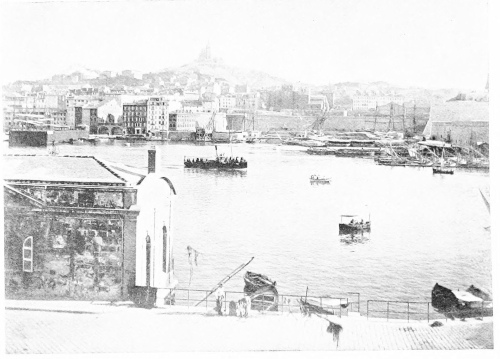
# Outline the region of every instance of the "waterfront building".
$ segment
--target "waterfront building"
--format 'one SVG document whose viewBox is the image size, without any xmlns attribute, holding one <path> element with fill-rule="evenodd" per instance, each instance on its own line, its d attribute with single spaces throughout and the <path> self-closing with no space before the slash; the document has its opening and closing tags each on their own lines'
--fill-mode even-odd
<svg viewBox="0 0 500 359">
<path fill-rule="evenodd" d="M 429 120 L 422 134 L 427 138 L 445 141 L 456 145 L 471 146 L 475 146 L 481 142 L 489 143 L 489 102 L 484 101 L 462 100 L 431 104 Z"/>
<path fill-rule="evenodd" d="M 6 169 L 4 173 L 4 232 L 6 297 L 22 299 L 57 299 L 102 300 L 132 299 L 140 302 L 145 290 L 166 291 L 176 285 L 173 265 L 171 212 L 175 190 L 171 182 L 165 177 L 155 173 L 156 159 L 150 149 L 148 161 L 148 175 L 121 170 L 118 165 L 101 161 L 91 156 L 47 156 L 19 155 L 3 156 Z"/>
<path fill-rule="evenodd" d="M 365 93 L 358 93 L 353 96 L 353 110 L 366 110 L 375 109 L 379 106 L 383 106 L 391 102 L 402 106 L 405 100 L 404 96 L 396 94 L 387 94 Z"/>
<path fill-rule="evenodd" d="M 152 97 L 147 100 L 147 110 L 146 129 L 147 133 L 157 133 L 168 130 L 168 100 L 163 97 Z"/>
<path fill-rule="evenodd" d="M 169 114 L 169 131 L 188 132 L 195 132 L 197 128 L 205 128 L 210 121 L 213 114 L 206 112 L 176 112 Z"/>
<path fill-rule="evenodd" d="M 97 101 L 97 97 L 93 96 L 81 95 L 75 95 L 71 93 L 66 97 L 66 107 L 67 111 L 66 114 L 67 118 L 66 121 L 68 125 L 72 128 L 83 125 L 83 121 L 81 116 L 83 107 L 91 102 Z"/>
<path fill-rule="evenodd" d="M 126 130 L 128 134 L 145 134 L 147 126 L 147 100 L 139 100 L 132 103 L 127 103 L 123 104 L 123 123 Z"/>
<path fill-rule="evenodd" d="M 87 126 L 91 133 L 97 133 L 97 129 L 99 124 L 114 124 L 118 123 L 118 119 L 122 117 L 122 108 L 116 99 L 109 99 L 111 100 L 102 101 L 98 103 L 95 102 L 82 106 L 82 125 Z"/>
</svg>

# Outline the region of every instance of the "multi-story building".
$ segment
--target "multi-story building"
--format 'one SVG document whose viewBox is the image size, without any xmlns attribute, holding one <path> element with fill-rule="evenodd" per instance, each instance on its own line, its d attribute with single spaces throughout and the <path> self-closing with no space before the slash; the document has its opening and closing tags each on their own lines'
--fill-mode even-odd
<svg viewBox="0 0 500 359">
<path fill-rule="evenodd" d="M 219 97 L 219 107 L 220 111 L 225 112 L 226 112 L 235 108 L 236 106 L 236 97 L 233 95 L 224 95 Z"/>
<path fill-rule="evenodd" d="M 66 117 L 67 115 L 66 122 L 70 128 L 75 128 L 76 126 L 83 125 L 82 119 L 81 115 L 83 106 L 87 105 L 91 102 L 96 102 L 97 98 L 93 96 L 80 96 L 71 94 L 66 97 L 66 110 L 67 108 Z M 76 117 L 78 112 L 78 118 Z"/>
<path fill-rule="evenodd" d="M 253 112 L 261 108 L 261 102 L 260 95 L 261 94 L 258 93 L 254 94 L 248 94 L 240 95 L 236 97 L 236 107 L 245 111 Z"/>
<path fill-rule="evenodd" d="M 86 105 L 82 106 L 82 124 L 89 127 L 90 132 L 94 133 L 97 132 L 97 125 L 105 123 L 118 123 L 118 119 L 122 117 L 122 109 L 117 100 L 112 98 L 111 100 L 99 102 L 90 103 Z"/>
<path fill-rule="evenodd" d="M 97 108 L 98 106 L 94 104 L 89 104 L 82 106 L 82 124 L 89 128 L 89 129 L 91 133 L 97 133 L 97 127 L 98 121 Z"/>
<path fill-rule="evenodd" d="M 375 109 L 379 106 L 385 105 L 392 102 L 399 105 L 403 104 L 405 100 L 403 96 L 396 94 L 388 94 L 360 93 L 353 96 L 353 110 L 364 110 Z"/>
<path fill-rule="evenodd" d="M 174 113 L 169 113 L 169 131 L 188 132 L 195 132 L 197 127 L 204 128 L 208 125 L 211 120 L 213 116 L 213 113 L 203 112 L 194 113 L 186 112 L 178 112 Z"/>
<path fill-rule="evenodd" d="M 140 100 L 135 102 L 123 104 L 123 124 L 126 129 L 128 134 L 145 134 L 147 131 L 147 106 L 148 108 L 147 100 Z"/>
<path fill-rule="evenodd" d="M 168 116 L 168 100 L 163 97 L 152 97 L 147 100 L 147 112 L 146 131 L 153 133 L 167 130 L 168 126 L 169 117 Z"/>
<path fill-rule="evenodd" d="M 308 108 L 309 100 L 309 96 L 306 90 L 297 88 L 291 85 L 283 85 L 281 89 L 264 93 L 264 102 L 267 108 L 276 111 L 280 111 L 283 109 L 303 110 Z"/>
<path fill-rule="evenodd" d="M 204 112 L 204 106 L 202 102 L 203 101 L 195 100 L 185 100 L 183 101 L 182 102 L 182 111 L 185 112 L 195 113 L 200 112 Z"/>
</svg>

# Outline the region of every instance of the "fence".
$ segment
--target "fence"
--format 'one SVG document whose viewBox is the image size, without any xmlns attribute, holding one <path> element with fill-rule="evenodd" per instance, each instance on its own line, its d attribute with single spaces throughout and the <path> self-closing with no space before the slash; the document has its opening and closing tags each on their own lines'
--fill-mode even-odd
<svg viewBox="0 0 500 359">
<path fill-rule="evenodd" d="M 175 288 L 175 301 L 170 302 L 179 305 L 190 307 L 196 306 L 207 310 L 215 308 L 216 304 L 215 293 L 209 296 L 210 290 L 189 289 L 181 288 Z M 308 296 L 307 299 L 316 303 L 322 308 L 332 312 L 336 315 L 343 316 L 347 316 L 350 311 L 359 311 L 360 307 L 360 301 L 359 303 L 360 294 L 356 292 L 349 292 L 348 294 L 356 295 L 358 301 L 349 301 L 349 296 L 343 297 L 319 296 Z M 283 313 L 288 312 L 293 313 L 297 313 L 301 311 L 300 299 L 304 299 L 304 296 L 296 295 L 278 295 L 277 307 L 275 311 Z M 225 291 L 223 306 L 224 310 L 227 311 L 229 303 L 236 302 L 244 297 L 245 293 L 234 291 Z M 257 300 L 252 300 L 252 307 L 264 307 L 265 302 L 261 295 L 261 303 Z M 169 298 L 173 298 L 172 293 Z"/>
<path fill-rule="evenodd" d="M 386 318 L 388 322 L 391 319 L 405 319 L 409 322 L 411 320 L 426 320 L 447 319 L 474 317 L 482 317 L 490 315 L 490 308 L 493 302 L 481 302 L 481 307 L 465 309 L 457 309 L 445 312 L 434 310 L 430 302 L 393 301 L 372 300 L 368 300 L 366 313 L 367 319 L 371 318 Z"/>
</svg>

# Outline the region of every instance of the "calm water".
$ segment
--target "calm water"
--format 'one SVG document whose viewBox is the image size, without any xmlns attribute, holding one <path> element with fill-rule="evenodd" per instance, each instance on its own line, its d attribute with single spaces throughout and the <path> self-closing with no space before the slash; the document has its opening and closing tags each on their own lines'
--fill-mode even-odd
<svg viewBox="0 0 500 359">
<path fill-rule="evenodd" d="M 454 289 L 467 287 L 472 284 L 491 292 L 491 243 L 489 230 L 485 229 L 490 223 L 489 214 L 482 200 L 478 189 L 489 191 L 489 173 L 457 172 L 453 175 L 433 175 L 430 168 L 405 168 L 378 166 L 371 160 L 307 155 L 302 147 L 263 145 L 218 145 L 219 152 L 245 157 L 249 164 L 248 171 L 234 173 L 183 169 L 183 156 L 215 156 L 214 146 L 174 144 L 165 145 L 157 144 L 162 154 L 161 168 L 173 182 L 178 194 L 175 205 L 174 226 L 174 250 L 176 274 L 182 287 L 187 288 L 191 279 L 186 246 L 191 246 L 201 253 L 194 268 L 191 283 L 192 288 L 208 289 L 241 264 L 256 257 L 246 269 L 267 275 L 278 283 L 278 291 L 283 294 L 304 294 L 307 286 L 312 295 L 336 295 L 358 291 L 363 299 L 429 301 L 432 287 L 436 282 Z M 138 144 L 127 147 L 122 143 L 101 143 L 97 145 L 65 145 L 59 147 L 60 154 L 86 154 L 143 168 L 147 165 L 147 144 Z M 353 212 L 372 216 L 372 232 L 360 243 L 347 244 L 341 241 L 338 234 L 339 215 Z M 308 179 L 312 173 L 332 177 L 332 185 L 311 185 Z M 243 271 L 226 284 L 226 290 L 243 291 Z M 10 153 L 46 153 L 45 149 L 12 148 L 5 150 Z"/>
</svg>

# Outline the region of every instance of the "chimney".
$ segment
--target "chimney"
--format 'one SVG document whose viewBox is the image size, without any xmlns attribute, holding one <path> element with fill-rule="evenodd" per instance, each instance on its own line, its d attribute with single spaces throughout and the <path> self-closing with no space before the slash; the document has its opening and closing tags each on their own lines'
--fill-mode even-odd
<svg viewBox="0 0 500 359">
<path fill-rule="evenodd" d="M 155 173 L 156 165 L 156 150 L 155 146 L 151 146 L 151 147 L 148 151 L 148 174 L 151 173 Z"/>
</svg>

